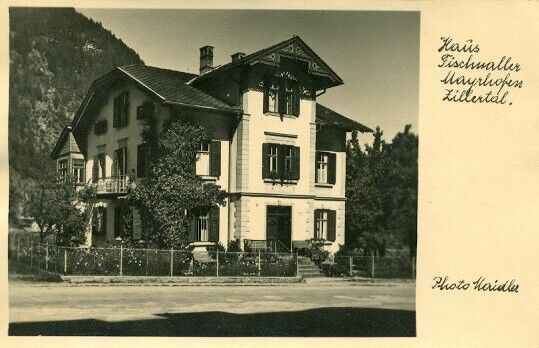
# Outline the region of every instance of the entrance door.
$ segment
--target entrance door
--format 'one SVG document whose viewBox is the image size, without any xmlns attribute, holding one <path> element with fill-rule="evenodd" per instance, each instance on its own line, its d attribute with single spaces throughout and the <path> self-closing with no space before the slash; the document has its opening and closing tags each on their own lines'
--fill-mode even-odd
<svg viewBox="0 0 539 348">
<path fill-rule="evenodd" d="M 267 222 L 266 239 L 269 241 L 275 242 L 279 251 L 288 251 L 291 241 L 291 206 L 267 206 Z"/>
</svg>

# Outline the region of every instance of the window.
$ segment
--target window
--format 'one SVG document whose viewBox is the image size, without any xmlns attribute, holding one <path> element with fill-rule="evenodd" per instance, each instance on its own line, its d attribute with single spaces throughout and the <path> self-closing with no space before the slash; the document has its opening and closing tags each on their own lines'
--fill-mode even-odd
<svg viewBox="0 0 539 348">
<path fill-rule="evenodd" d="M 82 159 L 73 159 L 72 165 L 73 169 L 73 176 L 76 183 L 84 183 L 85 181 L 85 161 Z"/>
<path fill-rule="evenodd" d="M 58 160 L 58 171 L 60 178 L 65 179 L 66 179 L 68 171 L 68 159 Z"/>
<path fill-rule="evenodd" d="M 94 134 L 97 135 L 101 135 L 106 133 L 107 131 L 107 120 L 103 119 L 96 122 L 94 126 Z"/>
<path fill-rule="evenodd" d="M 207 214 L 199 216 L 197 223 L 197 241 L 208 241 L 209 233 L 209 214 Z"/>
<path fill-rule="evenodd" d="M 105 178 L 106 176 L 106 155 L 105 153 L 101 153 L 98 155 L 99 169 L 99 174 L 101 174 L 97 177 Z"/>
<path fill-rule="evenodd" d="M 270 112 L 290 115 L 299 116 L 300 111 L 299 107 L 300 103 L 300 98 L 299 85 L 297 81 L 286 77 L 279 77 L 273 76 L 266 79 L 264 93 L 264 112 Z"/>
<path fill-rule="evenodd" d="M 196 168 L 196 175 L 202 175 L 206 176 L 210 175 L 210 142 L 206 141 L 202 141 L 200 145 L 199 149 L 197 153 Z"/>
<path fill-rule="evenodd" d="M 291 147 L 286 147 L 285 150 L 284 170 L 284 171 L 288 173 L 292 171 L 293 155 L 293 148 Z"/>
<path fill-rule="evenodd" d="M 279 87 L 275 80 L 274 80 L 270 82 L 268 92 L 269 93 L 268 98 L 268 104 L 267 111 L 272 112 L 278 113 L 279 111 L 278 105 L 279 97 Z"/>
<path fill-rule="evenodd" d="M 137 113 L 136 118 L 144 120 L 148 119 L 153 116 L 154 112 L 154 106 L 153 102 L 149 101 L 146 101 L 141 105 L 137 107 Z"/>
<path fill-rule="evenodd" d="M 333 242 L 336 240 L 336 210 L 320 209 L 316 209 L 314 212 L 314 239 L 322 239 Z"/>
<path fill-rule="evenodd" d="M 318 153 L 317 156 L 316 169 L 317 173 L 317 183 L 327 183 L 328 173 L 328 155 L 325 153 Z"/>
<path fill-rule="evenodd" d="M 336 154 L 328 152 L 316 152 L 315 175 L 315 183 L 335 185 L 336 180 Z"/>
<path fill-rule="evenodd" d="M 137 146 L 137 177 L 139 178 L 143 178 L 147 176 L 148 158 L 148 148 L 147 144 L 144 143 Z"/>
<path fill-rule="evenodd" d="M 269 143 L 263 143 L 263 165 L 262 170 L 264 179 L 268 178 L 273 179 L 281 178 L 285 180 L 299 180 L 300 174 L 300 148 L 295 146 L 289 145 Z"/>
<path fill-rule="evenodd" d="M 114 98 L 113 122 L 113 128 L 119 128 L 124 127 L 128 125 L 129 111 L 129 94 L 126 92 Z"/>
<path fill-rule="evenodd" d="M 269 160 L 269 169 L 270 173 L 273 172 L 275 173 L 278 172 L 278 146 L 276 145 L 271 145 L 270 147 Z"/>
<path fill-rule="evenodd" d="M 315 239 L 327 239 L 328 221 L 328 211 L 326 210 L 316 210 L 315 213 L 315 221 L 316 225 L 315 234 Z"/>
</svg>

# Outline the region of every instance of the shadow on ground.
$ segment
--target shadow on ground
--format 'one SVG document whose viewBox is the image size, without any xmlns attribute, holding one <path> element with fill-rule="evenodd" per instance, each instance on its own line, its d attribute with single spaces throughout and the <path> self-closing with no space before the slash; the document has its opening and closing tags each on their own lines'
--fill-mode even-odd
<svg viewBox="0 0 539 348">
<path fill-rule="evenodd" d="M 415 336 L 415 311 L 368 308 L 354 308 L 350 307 L 338 308 L 331 307 L 296 311 L 241 314 L 222 312 L 168 313 L 157 315 L 161 318 L 115 322 L 110 322 L 92 319 L 79 320 L 9 323 L 9 335 L 78 336 L 205 336 L 286 336 L 307 337 L 326 336 L 330 337 L 345 336 L 389 336 L 394 337 Z"/>
</svg>

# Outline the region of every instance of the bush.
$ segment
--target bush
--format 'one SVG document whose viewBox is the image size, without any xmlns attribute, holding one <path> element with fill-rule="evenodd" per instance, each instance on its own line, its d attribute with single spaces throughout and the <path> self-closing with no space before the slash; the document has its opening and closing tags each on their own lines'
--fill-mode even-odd
<svg viewBox="0 0 539 348">
<path fill-rule="evenodd" d="M 404 257 L 391 258 L 387 257 L 381 257 L 375 258 L 375 278 L 412 278 L 412 259 L 408 257 L 404 256 Z"/>
<path fill-rule="evenodd" d="M 325 275 L 331 277 L 337 277 L 348 276 L 349 274 L 349 267 L 344 266 L 344 265 L 333 262 L 330 262 L 326 261 L 321 264 L 321 269 L 324 274 Z"/>
<path fill-rule="evenodd" d="M 228 252 L 241 252 L 241 243 L 239 239 L 235 239 L 237 240 L 233 240 L 229 241 L 227 249 Z"/>
</svg>

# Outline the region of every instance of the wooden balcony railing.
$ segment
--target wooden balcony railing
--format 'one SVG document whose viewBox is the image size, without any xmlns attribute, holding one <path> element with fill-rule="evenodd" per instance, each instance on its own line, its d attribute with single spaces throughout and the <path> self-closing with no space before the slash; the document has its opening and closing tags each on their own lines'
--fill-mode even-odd
<svg viewBox="0 0 539 348">
<path fill-rule="evenodd" d="M 127 193 L 127 190 L 129 182 L 129 177 L 125 175 L 121 176 L 98 178 L 96 184 L 96 194 L 123 194 Z"/>
</svg>

